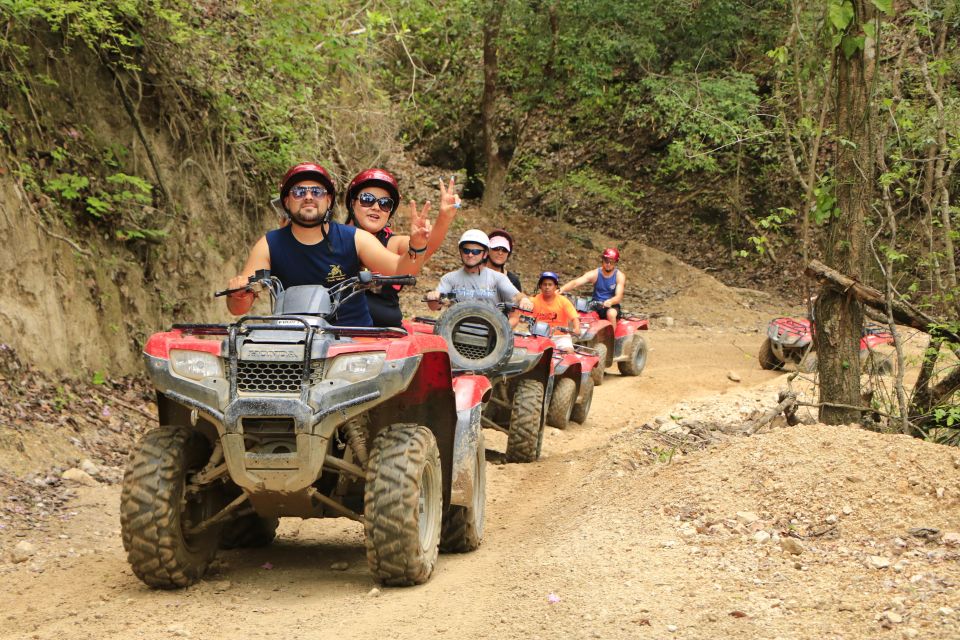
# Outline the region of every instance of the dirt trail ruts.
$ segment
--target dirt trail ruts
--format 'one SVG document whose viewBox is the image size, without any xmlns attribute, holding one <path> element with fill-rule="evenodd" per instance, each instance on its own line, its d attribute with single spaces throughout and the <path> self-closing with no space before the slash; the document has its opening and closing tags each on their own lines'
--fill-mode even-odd
<svg viewBox="0 0 960 640">
<path fill-rule="evenodd" d="M 766 552 L 733 525 L 686 539 L 678 537 L 677 526 L 699 514 L 713 512 L 718 523 L 751 506 L 746 489 L 725 496 L 723 476 L 711 477 L 713 466 L 753 469 L 761 443 L 777 434 L 730 440 L 667 465 L 645 463 L 626 471 L 611 456 L 611 436 L 632 431 L 678 402 L 712 395 L 721 403 L 728 390 L 775 383 L 781 376 L 758 369 L 753 358 L 762 337 L 758 333 L 680 328 L 649 333 L 650 356 L 646 371 L 638 378 L 620 377 L 613 367 L 596 393 L 588 423 L 564 431 L 548 430 L 541 462 L 527 465 L 488 464 L 486 536 L 481 549 L 468 555 L 442 555 L 435 575 L 425 586 L 372 593 L 359 525 L 345 520 L 309 521 L 283 520 L 278 540 L 266 550 L 224 552 L 208 579 L 186 590 L 165 592 L 148 589 L 128 569 L 119 536 L 118 485 L 82 489 L 70 511 L 76 514 L 38 540 L 23 532 L 39 552 L 25 564 L 0 566 L 7 593 L 0 606 L 0 638 L 111 638 L 342 637 L 419 639 L 434 637 L 497 638 L 743 638 L 876 637 L 886 625 L 905 633 L 916 624 L 900 602 L 901 622 L 877 619 L 896 590 L 858 564 L 865 577 L 857 583 L 857 570 L 810 548 L 798 558 L 771 546 Z M 938 614 L 936 606 L 946 606 L 960 578 L 955 555 L 941 554 L 935 571 L 943 587 L 926 590 L 921 637 L 957 637 L 956 618 Z M 956 495 L 927 523 L 960 528 Z M 810 451 L 782 451 L 780 464 L 802 468 Z M 488 460 L 497 461 L 505 442 L 488 430 Z M 955 492 L 960 472 L 941 480 Z M 884 437 L 848 428 L 854 437 Z M 731 368 L 743 378 L 738 384 L 727 378 Z M 336 562 L 348 563 L 343 572 L 330 568 Z M 709 497 L 698 503 L 699 485 Z"/>
</svg>

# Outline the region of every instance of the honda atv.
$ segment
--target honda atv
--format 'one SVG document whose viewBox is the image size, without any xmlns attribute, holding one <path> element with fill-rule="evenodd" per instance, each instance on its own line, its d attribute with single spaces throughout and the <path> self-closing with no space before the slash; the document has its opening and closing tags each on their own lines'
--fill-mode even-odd
<svg viewBox="0 0 960 640">
<path fill-rule="evenodd" d="M 593 372 L 599 365 L 599 356 L 594 349 L 578 345 L 568 345 L 565 349 L 556 337 L 559 334 L 570 333 L 566 329 L 550 326 L 533 318 L 528 318 L 531 333 L 538 336 L 549 337 L 554 343 L 555 349 L 553 353 L 554 365 L 552 392 L 549 396 L 546 423 L 559 429 L 565 429 L 571 420 L 582 425 L 589 414 L 594 390 Z"/>
<path fill-rule="evenodd" d="M 414 333 L 428 332 L 443 336 L 448 346 L 454 374 L 479 374 L 488 377 L 493 390 L 482 416 L 482 426 L 507 434 L 506 462 L 533 462 L 540 457 L 546 414 L 546 404 L 553 381 L 553 343 L 549 338 L 513 332 L 502 309 L 512 309 L 515 305 L 470 300 L 458 302 L 453 294 L 441 297 L 441 302 L 448 306 L 438 318 L 417 317 L 408 325 Z"/>
<path fill-rule="evenodd" d="M 625 311 L 618 319 L 615 328 L 605 317 L 605 309 L 600 302 L 583 297 L 573 298 L 574 305 L 578 312 L 581 325 L 581 333 L 576 343 L 596 349 L 600 359 L 600 366 L 593 370 L 593 378 L 595 385 L 602 385 L 604 370 L 616 362 L 622 376 L 638 376 L 645 367 L 647 356 L 647 348 L 644 338 L 637 332 L 649 329 L 649 323 L 647 319 Z"/>
<path fill-rule="evenodd" d="M 146 369 L 156 389 L 160 423 L 137 443 L 124 475 L 121 502 L 121 536 L 132 570 L 146 585 L 166 589 L 185 587 L 201 579 L 219 548 L 268 545 L 274 538 L 279 517 L 321 518 L 346 517 L 363 524 L 368 565 L 376 580 L 389 586 L 425 583 L 434 570 L 439 550 L 462 552 L 478 548 L 484 528 L 485 464 L 480 412 L 491 391 L 489 380 L 476 374 L 453 377 L 446 344 L 441 337 L 388 328 L 330 326 L 326 320 L 343 301 L 371 286 L 415 283 L 411 277 L 381 277 L 365 272 L 330 289 L 319 286 L 283 287 L 263 270 L 244 289 L 270 291 L 272 314 L 244 317 L 231 324 L 179 324 L 150 338 L 145 347 Z"/>
<path fill-rule="evenodd" d="M 804 318 L 796 318 L 783 317 L 774 319 L 768 324 L 767 337 L 761 347 L 758 358 L 761 367 L 768 370 L 781 369 L 788 363 L 793 363 L 802 371 L 808 373 L 815 371 L 817 367 L 817 358 L 814 345 L 811 320 Z M 874 357 L 874 350 L 881 345 L 893 345 L 893 337 L 885 328 L 875 325 L 869 325 L 864 328 L 860 344 L 860 361 L 863 366 L 871 365 L 877 373 L 888 373 L 893 369 L 890 358 Z"/>
</svg>

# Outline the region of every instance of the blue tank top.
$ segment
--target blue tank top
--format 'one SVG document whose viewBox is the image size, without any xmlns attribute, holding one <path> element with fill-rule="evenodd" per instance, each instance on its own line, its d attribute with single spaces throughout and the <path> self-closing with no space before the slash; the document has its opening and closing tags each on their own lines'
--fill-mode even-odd
<svg viewBox="0 0 960 640">
<path fill-rule="evenodd" d="M 266 235 L 270 256 L 271 274 L 279 278 L 284 287 L 307 285 L 320 285 L 331 287 L 350 277 L 356 276 L 361 268 L 355 245 L 356 228 L 331 222 L 327 238 L 315 245 L 304 245 L 294 237 L 291 225 L 270 231 Z M 373 326 L 366 302 L 366 297 L 361 294 L 351 298 L 338 308 L 336 314 L 327 318 L 331 324 L 339 326 Z"/>
<path fill-rule="evenodd" d="M 607 300 L 613 297 L 616 291 L 617 269 L 615 269 L 609 278 L 604 278 L 601 267 L 597 269 L 597 279 L 595 283 L 592 299 L 602 302 Z"/>
</svg>

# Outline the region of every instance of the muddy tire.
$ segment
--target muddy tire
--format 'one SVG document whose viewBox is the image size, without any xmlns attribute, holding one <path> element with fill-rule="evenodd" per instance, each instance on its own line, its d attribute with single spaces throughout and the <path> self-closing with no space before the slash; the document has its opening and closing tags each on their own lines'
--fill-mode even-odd
<svg viewBox="0 0 960 640">
<path fill-rule="evenodd" d="M 483 374 L 501 369 L 509 360 L 513 352 L 514 336 L 508 320 L 497 307 L 483 302 L 467 301 L 455 304 L 443 312 L 435 325 L 434 333 L 444 338 L 447 344 L 452 368 Z"/>
<path fill-rule="evenodd" d="M 268 546 L 274 541 L 279 523 L 279 518 L 266 518 L 260 517 L 255 514 L 251 514 L 239 518 L 223 526 L 219 544 L 220 548 L 225 550 L 241 548 L 259 548 Z"/>
<path fill-rule="evenodd" d="M 593 396 L 594 388 L 593 379 L 588 377 L 584 383 L 585 387 L 582 393 L 582 401 L 575 404 L 571 416 L 572 421 L 582 425 L 585 422 L 589 414 Z"/>
<path fill-rule="evenodd" d="M 373 442 L 367 468 L 364 501 L 364 528 L 368 564 L 375 579 L 385 585 L 406 586 L 425 583 L 432 573 L 437 560 L 442 518 L 442 476 L 439 452 L 435 438 L 427 428 L 413 424 L 395 424 L 382 431 Z"/>
<path fill-rule="evenodd" d="M 607 360 L 608 349 L 604 343 L 598 343 L 592 346 L 596 349 L 599 359 L 597 366 L 590 372 L 595 386 L 599 386 L 603 384 L 604 372 L 608 365 Z"/>
<path fill-rule="evenodd" d="M 758 356 L 759 363 L 762 369 L 767 370 L 778 370 L 782 368 L 784 364 L 784 362 L 778 359 L 774 354 L 770 338 L 766 338 L 761 347 Z"/>
<path fill-rule="evenodd" d="M 473 498 L 469 506 L 451 505 L 443 518 L 440 543 L 440 551 L 446 553 L 464 553 L 476 550 L 482 542 L 485 519 L 485 491 L 486 465 L 484 436 L 481 430 L 478 437 L 476 463 L 473 479 Z"/>
<path fill-rule="evenodd" d="M 541 421 L 543 404 L 544 386 L 541 382 L 531 379 L 521 379 L 517 383 L 512 406 L 511 419 L 505 455 L 507 462 L 523 463 L 534 462 L 539 458 L 542 439 Z"/>
<path fill-rule="evenodd" d="M 213 489 L 187 494 L 186 489 L 187 474 L 203 467 L 209 459 L 210 451 L 209 443 L 198 435 L 177 427 L 165 426 L 149 431 L 138 444 L 128 464 L 123 480 L 120 509 L 121 533 L 128 560 L 135 575 L 152 588 L 170 589 L 186 587 L 201 579 L 215 555 L 221 530 L 215 526 L 193 536 L 187 536 L 185 530 L 214 515 L 225 503 L 221 491 Z"/>
<path fill-rule="evenodd" d="M 576 400 L 577 391 L 575 382 L 569 378 L 559 378 L 556 382 L 548 408 L 547 419 L 547 423 L 559 429 L 564 429 L 568 426 Z"/>
<path fill-rule="evenodd" d="M 617 363 L 619 372 L 624 376 L 638 376 L 643 370 L 645 366 L 647 357 L 647 349 L 645 341 L 641 336 L 635 334 L 628 359 Z"/>
</svg>

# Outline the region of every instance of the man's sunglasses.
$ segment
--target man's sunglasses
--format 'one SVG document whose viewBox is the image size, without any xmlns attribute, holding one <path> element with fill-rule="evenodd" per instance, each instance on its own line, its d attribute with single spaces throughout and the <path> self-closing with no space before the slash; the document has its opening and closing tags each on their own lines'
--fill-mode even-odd
<svg viewBox="0 0 960 640">
<path fill-rule="evenodd" d="M 357 200 L 362 207 L 369 208 L 375 204 L 379 207 L 381 211 L 388 212 L 392 212 L 395 204 L 394 199 L 387 197 L 383 197 L 377 198 L 374 194 L 367 192 L 362 192 L 357 198 Z"/>
<path fill-rule="evenodd" d="M 305 198 L 308 193 L 317 200 L 328 194 L 328 191 L 322 187 L 318 186 L 295 186 L 290 189 L 290 194 L 294 199 L 299 200 Z"/>
<path fill-rule="evenodd" d="M 461 247 L 460 250 L 462 254 L 469 255 L 479 255 L 485 250 L 481 248 L 477 249 L 478 248 L 467 248 Z"/>
</svg>

